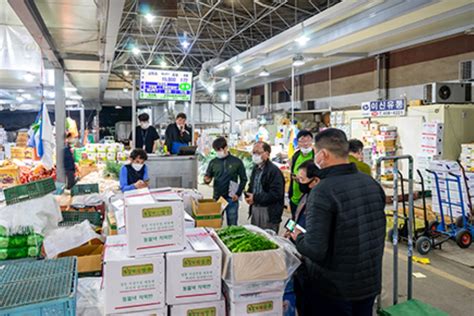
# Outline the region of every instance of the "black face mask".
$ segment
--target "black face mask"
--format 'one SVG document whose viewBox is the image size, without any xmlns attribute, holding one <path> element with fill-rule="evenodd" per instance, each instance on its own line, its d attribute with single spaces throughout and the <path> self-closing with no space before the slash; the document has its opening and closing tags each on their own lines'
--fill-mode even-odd
<svg viewBox="0 0 474 316">
<path fill-rule="evenodd" d="M 299 183 L 299 188 L 301 192 L 301 193 L 306 194 L 308 194 L 311 190 L 311 188 L 309 186 L 312 181 L 312 179 L 310 182 L 306 183 Z"/>
</svg>

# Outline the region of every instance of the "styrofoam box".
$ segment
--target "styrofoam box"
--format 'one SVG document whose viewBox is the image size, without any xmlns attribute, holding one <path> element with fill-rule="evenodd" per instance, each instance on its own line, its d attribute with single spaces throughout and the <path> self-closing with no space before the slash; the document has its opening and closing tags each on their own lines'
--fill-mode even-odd
<svg viewBox="0 0 474 316">
<path fill-rule="evenodd" d="M 181 198 L 175 193 L 167 191 L 160 191 L 144 189 L 126 192 L 124 195 L 125 209 L 125 221 L 127 233 L 128 256 L 141 256 L 167 252 L 172 251 L 178 251 L 183 249 L 185 244 L 184 231 L 184 207 Z"/>
<path fill-rule="evenodd" d="M 182 304 L 207 301 L 218 301 L 221 297 L 221 286 L 222 254 L 220 249 L 204 228 L 195 228 L 186 230 L 186 237 L 187 243 L 186 247 L 183 251 L 166 254 L 166 262 L 167 266 L 166 277 L 166 301 L 168 305 Z"/>
<path fill-rule="evenodd" d="M 228 304 L 229 309 L 227 314 L 230 316 L 243 316 L 247 315 L 252 316 L 279 316 L 283 315 L 283 299 L 281 295 L 277 297 L 261 299 L 250 299 L 244 302 L 235 302 L 229 301 Z"/>
<path fill-rule="evenodd" d="M 442 134 L 444 129 L 444 125 L 443 123 L 435 122 L 426 122 L 428 123 L 424 123 L 423 126 L 422 130 L 424 133 L 441 134 Z"/>
<path fill-rule="evenodd" d="M 222 300 L 197 303 L 188 304 L 174 305 L 170 306 L 170 316 L 202 316 L 206 315 L 213 316 L 226 316 L 225 303 L 224 299 L 220 299 Z"/>
<path fill-rule="evenodd" d="M 165 260 L 162 254 L 151 257 L 135 258 L 127 257 L 126 235 L 117 235 L 115 236 L 108 236 L 106 241 L 104 258 L 103 281 L 105 293 L 105 314 L 120 313 L 125 313 L 164 308 L 165 306 Z"/>
<path fill-rule="evenodd" d="M 248 282 L 231 286 L 230 286 L 225 282 L 223 282 L 224 290 L 226 294 L 226 298 L 230 301 L 237 302 L 245 302 L 251 299 L 264 299 L 278 297 L 283 297 L 284 292 L 285 288 L 285 281 L 263 281 L 261 282 Z"/>
<path fill-rule="evenodd" d="M 421 139 L 421 143 L 422 145 L 435 146 L 438 148 L 442 147 L 443 145 L 443 139 L 440 137 L 429 135 L 422 135 Z"/>
<path fill-rule="evenodd" d="M 137 312 L 133 312 L 109 314 L 109 315 L 118 316 L 162 316 L 166 316 L 168 315 L 168 311 L 167 307 L 160 309 L 152 310 Z"/>
</svg>

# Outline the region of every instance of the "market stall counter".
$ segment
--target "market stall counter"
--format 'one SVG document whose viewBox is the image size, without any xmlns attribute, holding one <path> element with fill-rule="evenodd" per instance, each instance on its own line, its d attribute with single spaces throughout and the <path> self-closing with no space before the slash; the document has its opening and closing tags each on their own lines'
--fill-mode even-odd
<svg viewBox="0 0 474 316">
<path fill-rule="evenodd" d="M 146 163 L 148 167 L 148 173 L 150 178 L 150 182 L 149 184 L 150 188 L 171 187 L 178 187 L 190 189 L 197 189 L 198 169 L 198 164 L 197 157 L 193 155 L 191 156 L 163 156 L 150 154 Z"/>
</svg>

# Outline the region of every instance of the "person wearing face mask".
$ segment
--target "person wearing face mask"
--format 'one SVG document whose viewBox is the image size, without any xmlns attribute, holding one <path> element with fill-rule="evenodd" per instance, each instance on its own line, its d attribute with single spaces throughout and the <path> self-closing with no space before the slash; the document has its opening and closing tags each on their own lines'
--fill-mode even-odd
<svg viewBox="0 0 474 316">
<path fill-rule="evenodd" d="M 186 124 L 187 116 L 183 113 L 179 113 L 176 117 L 175 123 L 168 125 L 165 134 L 165 141 L 168 151 L 172 154 L 178 154 L 180 148 L 185 146 L 189 146 L 192 141 L 192 128 Z"/>
<path fill-rule="evenodd" d="M 344 132 L 330 127 L 315 136 L 315 164 L 321 167 L 319 174 L 321 181 L 310 191 L 306 205 L 305 234 L 296 228 L 291 235 L 298 251 L 302 256 L 308 272 L 309 293 L 312 303 L 308 315 L 354 315 L 367 316 L 372 315 L 375 298 L 381 291 L 382 261 L 384 251 L 386 226 L 385 211 L 385 193 L 381 186 L 371 177 L 358 171 L 355 164 L 349 162 L 349 143 Z"/>
<path fill-rule="evenodd" d="M 288 195 L 289 197 L 289 202 L 293 221 L 295 217 L 296 210 L 300 200 L 303 195 L 299 188 L 297 181 L 295 181 L 297 171 L 302 164 L 307 161 L 315 159 L 314 158 L 313 141 L 313 137 L 312 133 L 306 130 L 302 130 L 297 133 L 298 149 L 292 157 L 290 167 L 292 177 L 291 177 Z"/>
<path fill-rule="evenodd" d="M 77 140 L 73 135 L 72 133 L 67 133 L 66 136 L 66 144 L 64 150 L 64 161 L 63 159 L 65 173 L 66 177 L 66 189 L 70 189 L 74 186 L 76 182 L 75 173 L 75 164 L 74 157 L 72 152 L 73 150 L 73 146 L 76 144 Z"/>
<path fill-rule="evenodd" d="M 227 225 L 237 225 L 238 219 L 239 199 L 244 189 L 247 182 L 247 177 L 245 168 L 242 161 L 229 153 L 226 139 L 223 137 L 216 138 L 212 145 L 214 150 L 216 151 L 217 158 L 211 160 L 208 167 L 203 181 L 208 185 L 214 178 L 213 193 L 213 197 L 216 201 L 221 197 L 227 200 L 228 204 L 225 210 L 227 219 Z"/>
<path fill-rule="evenodd" d="M 283 175 L 279 168 L 270 161 L 270 157 L 271 149 L 270 145 L 264 142 L 257 142 L 254 146 L 252 152 L 252 158 L 254 165 L 251 176 L 248 191 L 246 194 L 246 202 L 250 205 L 249 214 L 251 218 L 251 224 L 264 229 L 270 229 L 278 233 L 284 207 L 285 183 Z"/>
<path fill-rule="evenodd" d="M 363 161 L 363 149 L 364 145 L 363 144 L 360 140 L 356 139 L 353 139 L 349 140 L 349 162 L 354 163 L 359 171 L 369 175 L 371 175 L 371 167 L 365 163 Z"/>
<path fill-rule="evenodd" d="M 143 113 L 138 116 L 139 124 L 136 128 L 136 133 L 135 148 L 143 149 L 148 153 L 155 153 L 156 149 L 156 140 L 159 140 L 159 136 L 158 133 L 154 127 L 150 125 L 149 120 L 149 116 L 147 113 Z M 132 134 L 130 134 L 130 139 L 132 139 Z"/>
<path fill-rule="evenodd" d="M 120 171 L 120 175 L 119 179 L 120 187 L 121 191 L 124 192 L 132 190 L 140 189 L 148 187 L 148 183 L 149 179 L 147 166 L 144 164 L 147 159 L 147 153 L 142 149 L 135 149 L 130 153 L 129 162 L 131 163 L 123 165 Z"/>
</svg>

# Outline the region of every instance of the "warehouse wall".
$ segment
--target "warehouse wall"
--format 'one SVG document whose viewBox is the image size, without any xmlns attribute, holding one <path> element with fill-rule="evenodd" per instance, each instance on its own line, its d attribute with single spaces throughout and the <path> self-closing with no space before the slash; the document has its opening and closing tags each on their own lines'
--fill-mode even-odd
<svg viewBox="0 0 474 316">
<path fill-rule="evenodd" d="M 461 35 L 429 43 L 388 53 L 388 98 L 397 98 L 405 96 L 409 99 L 421 99 L 423 95 L 423 85 L 430 82 L 439 81 L 458 81 L 459 61 L 474 59 L 474 35 Z M 300 99 L 305 101 L 314 100 L 317 108 L 326 108 L 330 106 L 337 108 L 358 105 L 362 102 L 377 99 L 376 80 L 376 59 L 372 57 L 326 69 L 302 75 L 299 79 L 303 86 Z M 288 80 L 272 83 L 272 104 L 278 103 L 278 92 L 283 90 L 283 86 L 291 87 Z M 251 90 L 252 96 L 252 105 L 258 105 L 263 91 L 263 87 L 257 87 Z"/>
</svg>

